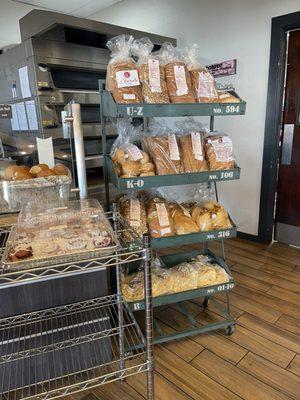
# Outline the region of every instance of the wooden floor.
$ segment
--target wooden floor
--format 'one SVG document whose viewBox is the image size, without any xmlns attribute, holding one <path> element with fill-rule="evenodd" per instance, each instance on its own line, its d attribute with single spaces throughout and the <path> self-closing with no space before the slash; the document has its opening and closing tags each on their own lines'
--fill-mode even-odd
<svg viewBox="0 0 300 400">
<path fill-rule="evenodd" d="M 266 246 L 236 239 L 226 242 L 227 260 L 236 281 L 236 286 L 231 295 L 233 313 L 237 323 L 236 332 L 228 337 L 221 331 L 203 335 L 155 347 L 155 400 L 181 400 L 185 399 L 206 400 L 277 400 L 300 399 L 300 250 L 280 244 Z M 145 398 L 145 374 L 127 379 L 126 383 L 112 383 L 89 392 L 77 394 L 68 399 L 103 400 L 137 400 Z M 173 306 L 161 310 L 158 317 L 170 330 L 182 328 L 186 322 Z M 190 302 L 189 306 L 200 322 L 220 319 L 216 306 L 210 304 L 208 311 L 199 313 L 199 308 L 195 302 Z M 219 296 L 218 300 L 221 304 L 225 297 Z"/>
</svg>

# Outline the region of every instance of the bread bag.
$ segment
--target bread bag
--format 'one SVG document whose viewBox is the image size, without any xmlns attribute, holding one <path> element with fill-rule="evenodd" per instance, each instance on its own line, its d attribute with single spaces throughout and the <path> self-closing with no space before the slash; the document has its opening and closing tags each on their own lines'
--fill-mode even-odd
<svg viewBox="0 0 300 400">
<path fill-rule="evenodd" d="M 221 170 L 230 169 L 234 168 L 234 164 L 233 147 L 232 140 L 228 136 L 221 133 L 215 132 L 216 133 L 211 133 L 206 137 L 205 146 L 206 154 L 209 165 L 209 170 Z"/>
<path fill-rule="evenodd" d="M 144 102 L 153 104 L 160 103 L 169 103 L 169 99 L 165 77 L 165 71 L 160 59 L 157 55 L 151 53 L 153 49 L 154 45 L 149 38 L 142 38 L 134 41 L 132 48 L 133 54 L 138 57 L 137 65 L 138 65 L 139 76 L 142 87 L 142 91 Z"/>
<path fill-rule="evenodd" d="M 132 194 L 129 196 L 125 195 L 120 198 L 119 203 L 119 207 L 120 213 L 130 226 L 134 229 L 137 234 L 141 237 L 148 232 L 146 211 L 144 202 L 143 202 L 137 197 Z M 130 240 L 131 236 L 126 232 L 124 232 L 125 239 Z"/>
<path fill-rule="evenodd" d="M 155 238 L 162 237 L 172 236 L 175 234 L 175 230 L 173 222 L 170 213 L 169 207 L 167 202 L 165 199 L 158 197 L 153 197 L 148 200 L 146 204 L 147 220 L 151 236 Z"/>
<path fill-rule="evenodd" d="M 195 98 L 193 92 L 191 78 L 187 67 L 185 62 L 183 61 L 181 53 L 175 49 L 171 43 L 164 43 L 161 48 L 159 53 L 162 60 L 165 66 L 165 71 L 166 81 L 169 98 L 171 103 L 195 103 Z"/>
<path fill-rule="evenodd" d="M 142 92 L 137 66 L 133 59 L 130 55 L 132 44 L 134 40 L 133 36 L 129 35 L 121 35 L 111 39 L 107 42 L 107 46 L 111 51 L 111 59 L 107 66 L 106 89 L 111 92 L 116 103 L 130 104 L 133 103 L 140 103 L 143 101 Z"/>
</svg>

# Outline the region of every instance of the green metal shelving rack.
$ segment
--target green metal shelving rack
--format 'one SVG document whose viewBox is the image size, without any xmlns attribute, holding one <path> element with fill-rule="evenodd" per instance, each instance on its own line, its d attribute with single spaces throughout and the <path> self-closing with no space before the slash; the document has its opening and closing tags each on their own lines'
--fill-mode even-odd
<svg viewBox="0 0 300 400">
<path fill-rule="evenodd" d="M 231 279 L 225 284 L 211 286 L 194 290 L 153 298 L 153 306 L 157 307 L 175 303 L 181 313 L 186 316 L 191 325 L 191 329 L 164 335 L 157 320 L 153 322 L 159 335 L 154 339 L 154 343 L 160 343 L 218 329 L 225 328 L 227 334 L 232 334 L 234 330 L 234 320 L 231 315 L 230 310 L 229 292 L 234 286 L 234 281 L 225 261 L 224 239 L 235 237 L 237 229 L 232 221 L 232 228 L 226 229 L 160 238 L 151 238 L 151 250 L 156 253 L 159 249 L 170 248 L 198 243 L 205 243 L 205 248 L 200 251 L 184 252 L 161 257 L 162 261 L 167 268 L 200 254 L 206 254 L 215 262 L 225 269 Z M 225 116 L 244 115 L 246 110 L 246 102 L 240 99 L 240 103 L 225 103 L 165 104 L 134 104 L 130 105 L 116 104 L 113 98 L 109 92 L 102 90 L 100 94 L 100 102 L 104 159 L 104 170 L 106 201 L 108 208 L 110 204 L 110 182 L 119 191 L 135 191 L 164 186 L 176 186 L 206 182 L 214 185 L 217 202 L 218 200 L 217 182 L 240 179 L 240 168 L 236 165 L 230 170 L 212 171 L 161 176 L 131 178 L 127 179 L 117 177 L 115 173 L 113 163 L 110 157 L 106 152 L 106 118 L 141 118 L 145 120 L 150 117 L 170 117 L 203 116 L 210 117 L 210 130 L 213 130 L 215 116 Z M 213 296 L 223 291 L 226 295 L 226 307 L 221 307 L 217 304 L 226 319 L 211 324 L 199 325 L 184 305 L 185 301 L 203 297 L 202 310 L 208 307 L 209 300 L 213 300 Z M 218 257 L 208 249 L 208 242 L 217 240 L 221 241 L 222 257 Z M 132 311 L 144 310 L 144 301 L 138 301 L 127 304 Z"/>
</svg>

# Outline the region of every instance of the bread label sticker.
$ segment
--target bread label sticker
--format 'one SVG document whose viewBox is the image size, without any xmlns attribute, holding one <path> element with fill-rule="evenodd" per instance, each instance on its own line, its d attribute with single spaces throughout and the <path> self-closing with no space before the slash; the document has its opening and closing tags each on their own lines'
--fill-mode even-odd
<svg viewBox="0 0 300 400">
<path fill-rule="evenodd" d="M 160 226 L 163 227 L 169 227 L 170 225 L 168 213 L 166 207 L 164 203 L 156 203 L 156 207 L 159 223 Z"/>
<path fill-rule="evenodd" d="M 213 76 L 209 73 L 204 71 L 201 72 L 199 72 L 199 79 L 197 95 L 198 98 L 204 97 L 209 98 L 216 98 L 218 97 Z"/>
<path fill-rule="evenodd" d="M 131 157 L 132 157 L 134 161 L 137 161 L 143 158 L 143 155 L 140 149 L 135 145 L 130 145 L 127 149 L 127 151 Z"/>
<path fill-rule="evenodd" d="M 140 84 L 139 78 L 137 70 L 127 70 L 123 71 L 117 71 L 116 74 L 117 87 L 120 88 L 128 87 L 139 86 Z"/>
<path fill-rule="evenodd" d="M 203 154 L 202 149 L 201 136 L 200 132 L 192 131 L 191 134 L 192 145 L 193 151 L 194 156 L 196 160 L 203 161 Z"/>
<path fill-rule="evenodd" d="M 171 229 L 169 228 L 164 228 L 160 230 L 161 234 L 161 236 L 163 236 L 170 233 L 171 231 Z"/>
<path fill-rule="evenodd" d="M 215 139 L 210 139 L 209 141 L 211 144 L 215 153 L 217 162 L 225 162 L 232 161 L 234 160 L 233 155 L 233 147 L 231 139 L 227 136 L 223 136 Z"/>
<path fill-rule="evenodd" d="M 177 66 L 174 66 L 174 73 L 175 81 L 177 89 L 177 92 L 176 92 L 178 96 L 185 95 L 188 93 L 188 88 L 186 80 L 185 69 L 185 67 L 181 65 Z"/>
<path fill-rule="evenodd" d="M 126 100 L 135 100 L 136 97 L 135 94 L 124 93 L 123 95 L 123 99 Z"/>
<path fill-rule="evenodd" d="M 168 142 L 170 157 L 171 160 L 176 161 L 180 160 L 180 156 L 178 147 L 177 140 L 175 134 L 169 134 L 168 137 Z"/>
<path fill-rule="evenodd" d="M 141 216 L 141 210 L 140 203 L 138 199 L 130 199 L 130 225 L 133 227 L 138 227 L 140 226 Z"/>
<path fill-rule="evenodd" d="M 159 61 L 151 58 L 148 61 L 148 68 L 149 84 L 151 91 L 151 92 L 155 93 L 156 92 L 161 93 L 160 74 Z"/>
</svg>

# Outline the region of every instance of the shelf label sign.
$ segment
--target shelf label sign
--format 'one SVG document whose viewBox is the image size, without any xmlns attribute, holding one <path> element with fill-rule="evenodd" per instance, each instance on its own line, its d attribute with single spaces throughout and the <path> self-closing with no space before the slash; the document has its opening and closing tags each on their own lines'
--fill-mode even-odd
<svg viewBox="0 0 300 400">
<path fill-rule="evenodd" d="M 216 232 L 216 234 L 214 233 L 209 233 L 206 235 L 206 239 L 209 240 L 211 240 L 219 238 L 227 238 L 231 236 L 231 231 L 229 230 L 223 230 Z"/>
<path fill-rule="evenodd" d="M 12 117 L 12 109 L 11 105 L 5 104 L 0 104 L 0 119 L 11 119 Z"/>
<path fill-rule="evenodd" d="M 222 291 L 229 290 L 234 288 L 234 283 L 226 283 L 228 284 L 223 284 L 218 286 L 217 289 L 218 291 Z"/>
<path fill-rule="evenodd" d="M 240 112 L 240 108 L 239 105 L 227 105 L 225 109 L 225 113 L 238 113 Z"/>
<path fill-rule="evenodd" d="M 127 115 L 130 116 L 143 116 L 143 106 L 128 106 L 127 108 L 126 106 Z"/>
<path fill-rule="evenodd" d="M 134 311 L 140 310 L 141 306 L 141 304 L 137 302 L 138 303 L 134 303 L 133 307 L 134 309 Z"/>
<path fill-rule="evenodd" d="M 218 63 L 217 63 L 205 66 L 211 74 L 215 77 L 227 76 L 231 75 L 235 75 L 237 70 L 237 60 L 235 59 L 231 59 L 233 60 L 229 60 Z"/>
<path fill-rule="evenodd" d="M 144 185 L 144 180 L 140 179 L 139 179 L 135 181 L 133 180 L 127 180 L 126 183 L 126 187 L 127 189 L 142 188 Z"/>
</svg>

